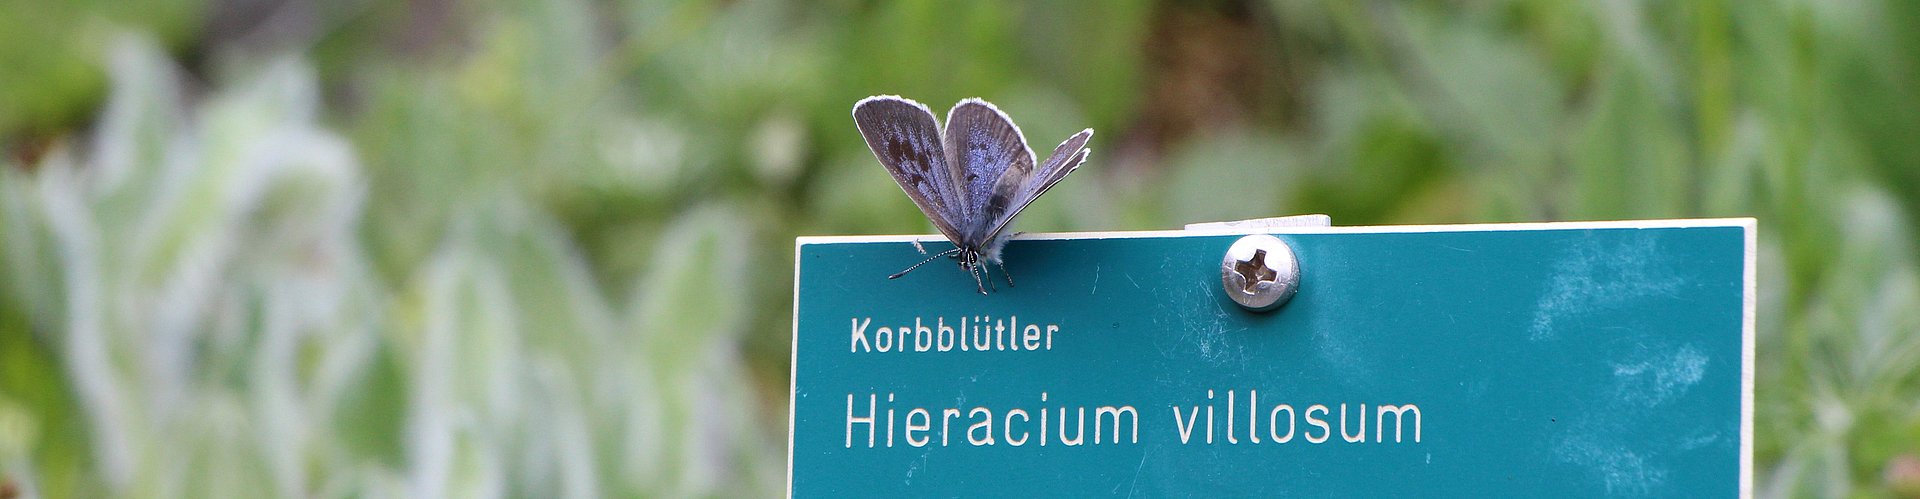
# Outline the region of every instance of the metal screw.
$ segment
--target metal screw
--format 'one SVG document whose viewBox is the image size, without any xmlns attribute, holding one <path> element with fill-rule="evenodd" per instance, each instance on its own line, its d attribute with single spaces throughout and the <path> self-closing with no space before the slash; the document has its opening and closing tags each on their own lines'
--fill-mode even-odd
<svg viewBox="0 0 1920 499">
<path fill-rule="evenodd" d="M 1226 294 L 1242 307 L 1257 312 L 1273 310 L 1284 304 L 1297 292 L 1300 281 L 1300 272 L 1295 255 L 1287 244 L 1274 236 L 1265 234 L 1255 234 L 1242 237 L 1233 243 L 1226 252 L 1221 269 L 1222 282 Z"/>
</svg>

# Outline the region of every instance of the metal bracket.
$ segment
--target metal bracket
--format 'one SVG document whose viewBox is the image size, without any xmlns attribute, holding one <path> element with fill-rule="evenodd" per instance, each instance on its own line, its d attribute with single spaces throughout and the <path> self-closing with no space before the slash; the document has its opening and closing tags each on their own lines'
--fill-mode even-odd
<svg viewBox="0 0 1920 499">
<path fill-rule="evenodd" d="M 1290 227 L 1332 227 L 1331 216 L 1324 214 L 1306 214 L 1289 216 L 1263 218 L 1233 221 L 1192 223 L 1184 225 L 1184 230 L 1258 229 L 1265 228 Z"/>
</svg>

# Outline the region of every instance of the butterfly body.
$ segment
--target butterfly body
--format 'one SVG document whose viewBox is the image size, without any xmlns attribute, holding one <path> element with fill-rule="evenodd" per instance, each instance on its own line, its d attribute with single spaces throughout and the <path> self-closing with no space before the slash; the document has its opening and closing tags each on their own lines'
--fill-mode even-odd
<svg viewBox="0 0 1920 499">
<path fill-rule="evenodd" d="M 1008 239 L 1007 227 L 1024 208 L 1083 163 L 1091 150 L 1085 147 L 1094 131 L 1086 129 L 1065 140 L 1043 163 L 1037 163 L 1019 128 L 1002 111 L 981 99 L 963 99 L 949 111 L 944 127 L 938 124 L 932 111 L 920 103 L 897 96 L 875 96 L 859 101 L 852 114 L 870 149 L 906 193 L 955 247 L 890 277 L 896 278 L 940 256 L 950 256 L 975 279 L 979 292 L 986 293 L 981 276 L 987 272 L 984 263 L 998 264 L 1006 274 L 1001 252 Z"/>
</svg>

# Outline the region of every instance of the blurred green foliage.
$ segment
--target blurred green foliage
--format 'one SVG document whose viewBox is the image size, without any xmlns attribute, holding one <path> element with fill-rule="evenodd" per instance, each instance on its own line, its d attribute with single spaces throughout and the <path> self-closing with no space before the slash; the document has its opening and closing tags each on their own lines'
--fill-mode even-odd
<svg viewBox="0 0 1920 499">
<path fill-rule="evenodd" d="M 1881 495 L 1912 491 L 1919 479 L 1890 464 L 1920 454 L 1920 276 L 1914 224 L 1920 207 L 1920 4 L 1899 1 L 1479 2 L 933 2 L 622 0 L 338 2 L 158 0 L 0 3 L 0 250 L 0 480 L 49 496 L 773 495 L 782 485 L 792 237 L 802 234 L 930 232 L 928 224 L 873 162 L 847 116 L 858 98 L 899 93 L 936 106 L 979 95 L 1009 111 L 1042 149 L 1083 126 L 1099 129 L 1089 166 L 1029 210 L 1024 230 L 1166 229 L 1188 222 L 1323 212 L 1342 225 L 1729 216 L 1761 219 L 1756 482 L 1765 495 Z"/>
</svg>

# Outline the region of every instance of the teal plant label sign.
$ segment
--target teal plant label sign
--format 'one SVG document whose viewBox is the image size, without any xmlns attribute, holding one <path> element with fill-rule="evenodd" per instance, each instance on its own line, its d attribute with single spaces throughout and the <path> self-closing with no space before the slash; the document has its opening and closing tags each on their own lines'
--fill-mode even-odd
<svg viewBox="0 0 1920 499">
<path fill-rule="evenodd" d="M 789 493 L 804 497 L 1096 495 L 1510 496 L 1583 495 L 1730 496 L 1751 490 L 1755 224 L 1749 219 L 1399 227 L 1269 228 L 1295 251 L 1302 274 L 1299 292 L 1282 308 L 1266 313 L 1246 312 L 1225 296 L 1219 275 L 1223 253 L 1242 234 L 1210 231 L 1031 235 L 1005 248 L 1014 288 L 994 273 L 998 291 L 981 296 L 970 276 L 942 261 L 893 281 L 885 276 L 924 258 L 911 241 L 944 250 L 938 237 L 801 238 L 797 245 Z"/>
</svg>

